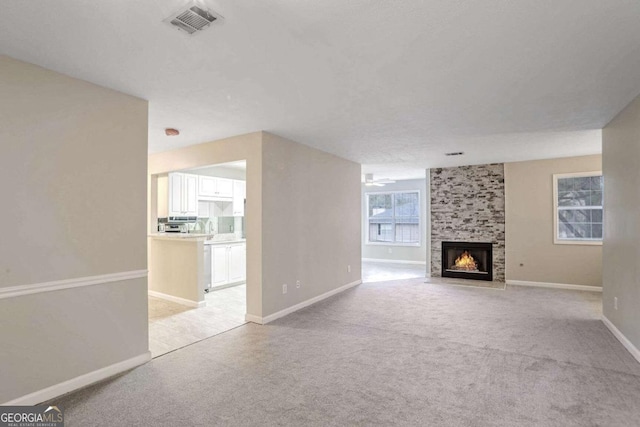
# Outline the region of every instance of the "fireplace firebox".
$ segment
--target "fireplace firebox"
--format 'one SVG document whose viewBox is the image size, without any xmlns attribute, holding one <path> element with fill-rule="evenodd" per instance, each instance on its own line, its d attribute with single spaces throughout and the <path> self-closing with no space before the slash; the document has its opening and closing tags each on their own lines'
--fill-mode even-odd
<svg viewBox="0 0 640 427">
<path fill-rule="evenodd" d="M 492 262 L 493 258 L 492 243 L 466 242 L 442 242 L 442 277 L 458 278 L 491 281 L 493 280 L 493 269 Z"/>
</svg>

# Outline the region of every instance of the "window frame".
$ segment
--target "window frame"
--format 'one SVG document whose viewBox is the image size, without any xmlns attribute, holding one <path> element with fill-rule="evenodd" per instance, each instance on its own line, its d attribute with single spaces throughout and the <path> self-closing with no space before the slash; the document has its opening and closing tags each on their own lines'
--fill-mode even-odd
<svg viewBox="0 0 640 427">
<path fill-rule="evenodd" d="M 603 245 L 604 233 L 604 217 L 603 219 L 603 236 L 600 240 L 590 239 L 559 239 L 559 222 L 558 218 L 559 214 L 558 193 L 558 180 L 565 178 L 575 178 L 599 176 L 603 176 L 602 171 L 591 171 L 589 172 L 579 172 L 571 173 L 553 174 L 553 243 L 560 245 L 576 245 L 599 246 Z M 603 198 L 601 207 L 604 216 L 604 195 L 605 191 L 603 186 Z"/>
<path fill-rule="evenodd" d="M 365 192 L 366 205 L 365 216 L 366 220 L 365 227 L 366 232 L 365 239 L 365 245 L 378 246 L 389 246 L 412 247 L 422 247 L 423 221 L 421 198 L 421 192 L 418 188 L 414 190 L 404 190 L 382 191 Z M 396 242 L 370 242 L 370 225 L 369 221 L 370 219 L 369 212 L 370 200 L 369 195 L 384 195 L 407 194 L 405 193 L 417 194 L 418 200 L 418 242 L 414 243 Z M 395 225 L 395 201 L 394 203 L 394 223 Z M 395 200 L 395 196 L 393 196 L 391 200 Z M 395 235 L 395 229 L 394 231 L 394 237 Z"/>
</svg>

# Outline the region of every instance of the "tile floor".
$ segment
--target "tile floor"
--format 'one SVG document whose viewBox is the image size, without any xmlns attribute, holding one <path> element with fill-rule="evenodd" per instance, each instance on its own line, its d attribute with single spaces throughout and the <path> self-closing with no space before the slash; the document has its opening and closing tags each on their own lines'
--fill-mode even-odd
<svg viewBox="0 0 640 427">
<path fill-rule="evenodd" d="M 426 277 L 426 265 L 400 264 L 384 263 L 378 262 L 362 261 L 362 279 L 363 283 L 379 282 L 393 280 L 408 279 L 413 278 Z"/>
<path fill-rule="evenodd" d="M 190 308 L 176 303 L 153 297 L 149 297 L 149 347 L 154 358 L 242 325 L 246 323 L 244 319 L 246 311 L 246 284 L 210 292 L 205 297 L 208 306 L 200 308 Z"/>
</svg>

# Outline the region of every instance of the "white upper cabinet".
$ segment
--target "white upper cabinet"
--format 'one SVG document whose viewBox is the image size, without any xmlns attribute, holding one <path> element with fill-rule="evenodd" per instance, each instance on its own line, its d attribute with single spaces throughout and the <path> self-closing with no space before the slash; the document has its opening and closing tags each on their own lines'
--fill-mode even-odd
<svg viewBox="0 0 640 427">
<path fill-rule="evenodd" d="M 245 212 L 244 210 L 245 208 L 244 203 L 246 195 L 246 181 L 233 180 L 233 216 L 244 216 Z"/>
<path fill-rule="evenodd" d="M 168 189 L 168 216 L 197 216 L 198 204 L 197 205 L 198 183 L 198 177 L 194 175 L 179 173 L 170 173 L 168 177 L 169 182 Z"/>
<path fill-rule="evenodd" d="M 186 216 L 197 216 L 198 212 L 198 201 L 197 197 L 198 191 L 198 176 L 192 175 L 184 174 L 184 181 L 185 203 L 185 208 Z"/>
<path fill-rule="evenodd" d="M 227 197 L 232 198 L 233 196 L 233 180 L 229 179 L 219 178 L 217 178 L 218 183 L 217 181 L 218 188 L 217 189 L 219 198 L 220 197 Z"/>
<path fill-rule="evenodd" d="M 170 173 L 169 176 L 168 197 L 169 203 L 168 216 L 182 216 L 184 211 L 183 196 L 183 178 L 182 174 L 176 173 Z"/>
<path fill-rule="evenodd" d="M 216 178 L 204 176 L 199 176 L 199 198 L 204 197 L 215 197 L 217 188 L 217 182 Z"/>
<path fill-rule="evenodd" d="M 199 176 L 199 189 L 198 198 L 203 200 L 224 199 L 231 199 L 233 196 L 233 180 L 229 179 L 204 176 Z"/>
</svg>

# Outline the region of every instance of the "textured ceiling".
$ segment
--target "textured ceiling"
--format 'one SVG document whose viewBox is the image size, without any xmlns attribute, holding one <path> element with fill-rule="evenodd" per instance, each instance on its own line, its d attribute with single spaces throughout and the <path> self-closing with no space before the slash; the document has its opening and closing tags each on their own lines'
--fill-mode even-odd
<svg viewBox="0 0 640 427">
<path fill-rule="evenodd" d="M 0 17 L 0 49 L 1 53 L 150 100 L 150 151 L 155 152 L 264 129 L 364 164 L 369 171 L 502 161 L 597 153 L 600 148 L 600 129 L 640 92 L 640 2 L 632 0 L 542 0 L 424 1 L 300 0 L 206 1 L 207 5 L 227 18 L 224 23 L 190 39 L 161 21 L 185 2 L 174 0 L 98 1 L 64 0 L 4 0 Z M 164 127 L 180 128 L 180 137 L 165 137 Z M 456 158 L 444 157 L 447 151 L 465 151 L 466 155 Z"/>
</svg>

